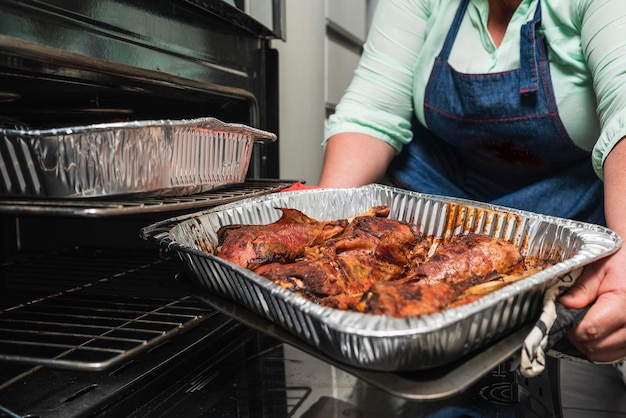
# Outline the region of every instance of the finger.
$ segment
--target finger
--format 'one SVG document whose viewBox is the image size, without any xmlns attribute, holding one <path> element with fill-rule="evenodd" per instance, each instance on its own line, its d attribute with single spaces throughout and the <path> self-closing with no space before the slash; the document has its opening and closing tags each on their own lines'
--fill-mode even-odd
<svg viewBox="0 0 626 418">
<path fill-rule="evenodd" d="M 614 361 L 626 355 L 626 316 L 614 314 L 619 311 L 624 304 L 624 299 L 614 294 L 604 294 L 589 310 L 581 322 L 568 333 L 568 340 L 591 361 L 602 362 Z"/>
<path fill-rule="evenodd" d="M 599 273 L 595 266 L 591 265 L 586 267 L 576 281 L 558 300 L 561 304 L 567 308 L 574 309 L 582 308 L 594 302 L 598 296 L 600 286 L 601 282 L 601 278 Z"/>
<path fill-rule="evenodd" d="M 626 337 L 626 332 L 621 330 L 605 339 L 583 342 L 576 340 L 572 340 L 568 334 L 568 339 L 571 343 L 577 349 L 590 361 L 598 363 L 606 363 L 622 361 L 626 358 L 626 347 L 623 346 L 623 342 Z"/>
</svg>

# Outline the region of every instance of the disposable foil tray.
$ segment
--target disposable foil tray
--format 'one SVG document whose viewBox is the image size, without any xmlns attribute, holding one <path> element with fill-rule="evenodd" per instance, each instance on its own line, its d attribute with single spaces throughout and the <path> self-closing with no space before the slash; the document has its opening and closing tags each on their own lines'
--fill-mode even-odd
<svg viewBox="0 0 626 418">
<path fill-rule="evenodd" d="M 77 198 L 134 194 L 151 195 L 185 195 L 204 192 L 223 185 L 242 183 L 245 179 L 255 141 L 272 141 L 277 138 L 274 134 L 239 124 L 227 124 L 212 117 L 186 120 L 159 120 L 107 123 L 43 130 L 0 129 L 0 197 Z"/>
<path fill-rule="evenodd" d="M 536 320 L 541 313 L 543 292 L 561 276 L 616 251 L 621 244 L 620 238 L 612 231 L 604 227 L 466 200 L 416 193 L 381 185 L 371 185 L 352 189 L 318 189 L 270 194 L 159 222 L 142 229 L 141 236 L 177 252 L 190 273 L 192 283 L 200 289 L 231 300 L 268 319 L 300 338 L 329 357 L 349 366 L 378 371 L 400 371 L 423 370 L 442 366 L 472 354 Z M 330 220 L 351 217 L 377 205 L 390 206 L 390 217 L 418 225 L 423 233 L 443 239 L 459 234 L 475 232 L 506 239 L 517 245 L 524 255 L 556 258 L 556 264 L 522 280 L 495 291 L 469 304 L 435 314 L 403 318 L 397 318 L 327 308 L 305 299 L 248 270 L 212 255 L 217 243 L 216 232 L 221 226 L 231 224 L 268 224 L 280 218 L 278 207 L 295 208 L 318 220 Z"/>
</svg>

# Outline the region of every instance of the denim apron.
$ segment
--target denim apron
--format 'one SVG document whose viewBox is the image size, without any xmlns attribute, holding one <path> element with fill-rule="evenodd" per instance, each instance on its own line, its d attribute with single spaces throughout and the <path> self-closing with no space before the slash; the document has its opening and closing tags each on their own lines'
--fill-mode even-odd
<svg viewBox="0 0 626 418">
<path fill-rule="evenodd" d="M 435 62 L 425 91 L 424 110 L 427 129 L 413 117 L 413 130 L 414 138 L 392 162 L 389 173 L 391 181 L 397 186 L 425 193 L 465 198 L 556 216 L 604 224 L 603 185 L 593 170 L 590 153 L 576 146 L 567 133 L 559 117 L 553 90 L 545 41 L 537 31 L 541 23 L 541 5 L 539 1 L 534 17 L 521 28 L 520 51 L 521 68 L 511 71 L 483 74 L 466 74 L 455 71 L 447 61 L 469 1 L 462 0 L 442 48 Z"/>
</svg>

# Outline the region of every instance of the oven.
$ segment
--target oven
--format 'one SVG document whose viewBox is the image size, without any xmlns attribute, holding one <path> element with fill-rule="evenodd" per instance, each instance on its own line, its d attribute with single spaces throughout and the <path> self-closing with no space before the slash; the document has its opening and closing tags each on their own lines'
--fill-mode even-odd
<svg viewBox="0 0 626 418">
<path fill-rule="evenodd" d="M 282 190 L 298 181 L 280 179 L 278 160 L 281 138 L 272 143 L 255 143 L 245 181 L 185 196 L 108 196 L 75 199 L 8 196 L 0 198 L 1 258 L 0 295 L 0 417 L 77 417 L 100 416 L 157 417 L 259 417 L 404 416 L 442 405 L 430 399 L 449 398 L 450 384 L 463 387 L 460 403 L 470 394 L 497 405 L 506 404 L 521 416 L 541 416 L 555 404 L 549 389 L 555 382 L 532 386 L 506 372 L 506 361 L 518 341 L 508 341 L 490 350 L 500 364 L 489 372 L 481 359 L 467 359 L 456 367 L 427 374 L 378 373 L 344 367 L 247 311 L 218 299 L 208 299 L 186 283 L 186 273 L 176 256 L 140 238 L 139 229 L 160 220 Z M 270 42 L 284 38 L 284 1 L 156 0 L 0 0 L 0 126 L 21 129 L 42 129 L 124 121 L 211 117 L 278 133 L 278 57 Z M 485 375 L 468 389 L 465 383 L 470 373 Z"/>
</svg>

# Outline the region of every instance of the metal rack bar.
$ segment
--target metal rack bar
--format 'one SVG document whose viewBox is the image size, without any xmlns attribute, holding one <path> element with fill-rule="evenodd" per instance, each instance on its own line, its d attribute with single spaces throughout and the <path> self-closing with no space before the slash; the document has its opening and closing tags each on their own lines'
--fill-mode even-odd
<svg viewBox="0 0 626 418">
<path fill-rule="evenodd" d="M 96 198 L 74 199 L 26 199 L 0 198 L 0 214 L 39 215 L 55 215 L 85 217 L 91 217 L 144 214 L 183 210 L 212 206 L 233 202 L 245 198 L 258 196 L 279 191 L 296 183 L 296 181 L 282 180 L 260 179 L 216 189 L 207 192 L 185 196 L 176 196 L 154 197 L 137 196 L 119 197 L 115 199 Z"/>
<path fill-rule="evenodd" d="M 138 256 L 135 264 L 129 261 L 124 270 L 107 273 L 105 267 L 118 259 L 119 253 L 107 258 L 101 255 L 87 260 L 76 254 L 56 254 L 47 259 L 55 266 L 52 273 L 41 275 L 46 259 L 39 257 L 37 262 L 27 261 L 4 267 L 5 279 L 5 290 L 0 304 L 0 360 L 80 370 L 102 370 L 146 350 L 203 321 L 215 313 L 202 304 L 184 294 L 168 294 L 151 287 L 151 279 L 158 273 L 175 271 L 180 267 L 177 259 L 158 259 L 155 255 L 150 263 Z M 31 294 L 31 299 L 16 298 L 12 295 L 21 293 L 20 289 L 32 288 L 33 281 L 22 280 L 33 273 L 33 280 L 39 282 L 37 295 Z M 81 259 L 82 267 L 77 269 L 73 261 Z M 67 267 L 58 271 L 64 259 Z M 56 278 L 64 275 L 61 284 Z"/>
</svg>

